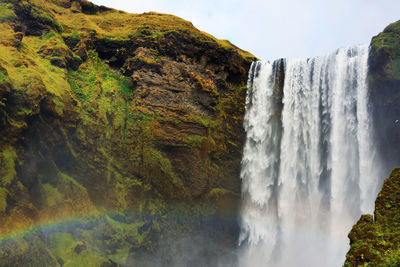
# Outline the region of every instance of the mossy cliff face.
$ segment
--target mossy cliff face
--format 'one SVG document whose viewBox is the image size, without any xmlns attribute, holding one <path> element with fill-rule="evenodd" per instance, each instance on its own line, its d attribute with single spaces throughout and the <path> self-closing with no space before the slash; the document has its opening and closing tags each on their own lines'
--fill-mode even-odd
<svg viewBox="0 0 400 267">
<path fill-rule="evenodd" d="M 379 194 L 375 204 L 376 205 L 374 215 L 363 215 L 356 225 L 353 228 L 349 235 L 351 248 L 347 255 L 345 266 L 391 266 L 393 267 L 400 266 L 400 176 L 400 168 L 395 168 L 389 178 L 385 180 L 382 190 Z"/>
<path fill-rule="evenodd" d="M 369 61 L 369 67 L 370 71 L 369 78 L 371 97 L 371 101 L 373 114 L 378 143 L 385 167 L 388 172 L 400 163 L 400 154 L 397 149 L 400 145 L 400 105 L 398 105 L 400 98 L 400 20 L 385 28 L 383 32 L 373 38 L 371 42 L 371 47 Z"/>
<path fill-rule="evenodd" d="M 240 192 L 239 173 L 243 138 L 242 121 L 246 90 L 247 70 L 255 57 L 225 41 L 219 40 L 194 28 L 191 23 L 170 15 L 151 13 L 136 15 L 97 6 L 85 1 L 59 0 L 7 1 L 1 0 L 0 8 L 0 233 L 4 235 L 35 225 L 89 215 L 71 229 L 41 234 L 4 241 L 0 256 L 0 265 L 12 266 L 35 260 L 37 264 L 52 266 L 86 264 L 93 262 L 92 266 L 133 263 L 140 257 L 142 266 L 149 255 L 160 254 L 162 241 L 203 234 L 224 244 L 234 244 L 238 228 L 235 220 Z M 172 264 L 170 250 L 164 252 L 165 264 Z"/>
<path fill-rule="evenodd" d="M 370 71 L 369 75 L 371 107 L 373 112 L 374 126 L 380 154 L 385 171 L 394 168 L 400 161 L 400 154 L 398 150 L 400 143 L 400 108 L 398 104 L 400 97 L 400 21 L 390 25 L 381 33 L 372 39 L 369 62 Z M 349 235 L 351 247 L 347 254 L 347 258 L 344 266 L 400 266 L 400 241 L 399 237 L 400 215 L 399 205 L 400 201 L 400 168 L 396 168 L 385 181 L 382 189 L 375 203 L 375 210 L 374 215 L 363 215 L 353 228 Z"/>
</svg>

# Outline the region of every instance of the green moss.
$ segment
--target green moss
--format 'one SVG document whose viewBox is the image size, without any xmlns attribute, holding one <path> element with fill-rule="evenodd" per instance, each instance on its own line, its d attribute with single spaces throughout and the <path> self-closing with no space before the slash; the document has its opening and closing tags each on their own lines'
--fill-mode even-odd
<svg viewBox="0 0 400 267">
<path fill-rule="evenodd" d="M 133 186 L 142 186 L 143 184 L 142 182 L 136 179 L 129 179 L 129 177 L 126 181 L 127 184 Z"/>
<path fill-rule="evenodd" d="M 129 97 L 127 98 L 131 97 L 134 91 L 134 89 L 131 80 L 128 78 L 123 76 L 119 76 L 117 80 L 118 81 L 117 84 L 124 96 Z"/>
<path fill-rule="evenodd" d="M 399 41 L 397 37 L 400 32 L 400 21 L 393 23 L 386 27 L 384 31 L 378 35 L 373 38 L 371 44 L 373 47 L 380 48 L 386 47 L 391 48 L 395 46 Z"/>
<path fill-rule="evenodd" d="M 7 3 L 0 3 L 0 23 L 6 22 L 8 21 L 16 18 L 16 15 L 11 4 Z"/>
<path fill-rule="evenodd" d="M 56 37 L 57 35 L 54 31 L 50 31 L 52 32 L 47 33 L 42 36 L 42 39 L 47 40 L 48 40 L 53 37 Z"/>
<path fill-rule="evenodd" d="M 369 215 L 363 215 L 354 227 L 349 235 L 351 242 L 351 248 L 347 255 L 346 266 L 362 266 L 362 264 L 368 263 L 372 266 L 399 266 L 400 260 L 400 212 L 398 204 L 400 201 L 400 197 L 398 193 L 400 190 L 400 167 L 392 171 L 390 178 L 386 179 L 381 191 L 378 196 L 376 203 L 375 216 Z"/>
<path fill-rule="evenodd" d="M 7 77 L 5 74 L 0 71 L 0 80 L 4 80 L 8 78 Z"/>
<path fill-rule="evenodd" d="M 93 87 L 86 87 L 82 86 L 82 83 L 85 82 L 85 77 L 81 73 L 70 71 L 69 73 L 70 77 L 69 81 L 71 88 L 72 93 L 74 94 L 79 101 L 83 103 L 87 101 L 92 98 L 93 94 Z"/>
<path fill-rule="evenodd" d="M 193 135 L 191 136 L 187 136 L 187 140 L 193 147 L 200 148 L 202 144 L 204 139 L 206 139 L 206 137 L 197 135 Z"/>
<path fill-rule="evenodd" d="M 0 187 L 0 213 L 5 212 L 7 208 L 7 201 L 8 191 L 4 188 Z"/>
<path fill-rule="evenodd" d="M 400 266 L 400 250 L 396 250 L 394 251 L 390 249 L 390 250 L 385 251 L 385 252 L 382 258 L 381 256 L 381 262 L 377 264 L 377 267 L 396 267 Z"/>
<path fill-rule="evenodd" d="M 177 198 L 184 197 L 185 195 L 183 184 L 181 180 L 174 172 L 171 164 L 169 160 L 161 154 L 161 152 L 147 146 L 142 152 L 143 162 L 140 167 L 145 182 L 149 183 L 157 190 L 163 195 L 168 196 L 172 198 Z"/>
<path fill-rule="evenodd" d="M 2 166 L 0 170 L 0 185 L 6 187 L 10 185 L 15 178 L 16 177 L 15 162 L 15 161 L 17 157 L 16 151 L 12 148 L 10 148 L 1 152 L 0 153 L 0 158 L 1 166 Z"/>
<path fill-rule="evenodd" d="M 66 255 L 68 253 L 67 248 L 72 248 L 76 241 L 70 233 L 55 233 L 49 236 L 49 249 L 58 257 L 62 259 L 67 258 Z"/>
<path fill-rule="evenodd" d="M 232 192 L 228 190 L 223 188 L 214 188 L 210 191 L 209 196 L 222 195 L 228 194 Z"/>
<path fill-rule="evenodd" d="M 208 118 L 199 115 L 191 114 L 193 113 L 189 114 L 188 119 L 190 121 L 196 122 L 202 125 L 207 128 L 212 126 L 213 123 L 215 123 Z"/>
<path fill-rule="evenodd" d="M 76 71 L 69 70 L 68 80 L 71 86 L 71 91 L 81 103 L 87 102 L 100 94 L 119 92 L 123 97 L 128 98 L 133 94 L 133 86 L 130 79 L 109 68 L 109 66 L 99 59 L 97 53 L 93 51 L 88 51 L 88 60 L 85 65 L 80 68 Z M 101 92 L 95 92 L 101 89 Z"/>
<path fill-rule="evenodd" d="M 61 26 L 55 18 L 53 14 L 44 8 L 44 6 L 40 6 L 35 4 L 30 1 L 23 0 L 16 3 L 18 5 L 26 11 L 30 12 L 28 13 L 32 18 L 40 23 L 47 25 L 53 28 L 59 32 L 63 29 L 62 28 Z"/>
<path fill-rule="evenodd" d="M 54 206 L 64 200 L 64 198 L 63 194 L 58 191 L 57 188 L 55 188 L 49 184 L 44 184 L 43 186 L 42 184 L 42 189 L 41 193 L 46 199 L 46 206 L 50 207 L 53 206 Z"/>
<path fill-rule="evenodd" d="M 87 193 L 87 189 L 82 185 L 75 180 L 75 179 L 68 175 L 63 173 L 59 173 L 60 181 L 65 184 L 66 187 L 72 188 L 71 185 L 71 184 L 74 185 L 75 189 L 73 190 L 79 189 L 86 194 Z"/>
<path fill-rule="evenodd" d="M 382 58 L 388 60 L 391 68 L 391 73 L 394 79 L 400 79 L 400 21 L 388 25 L 383 32 L 373 38 L 371 42 L 371 46 L 372 48 L 370 58 L 377 60 L 382 60 Z"/>
<path fill-rule="evenodd" d="M 62 36 L 65 41 L 65 42 L 68 46 L 73 48 L 76 47 L 79 42 L 80 42 L 81 38 L 80 34 L 76 31 L 71 32 L 73 33 L 67 33 L 63 32 L 62 35 Z"/>
<path fill-rule="evenodd" d="M 36 94 L 39 92 L 48 91 L 57 96 L 60 96 L 69 86 L 65 79 L 65 70 L 51 66 L 48 60 L 43 60 L 43 57 L 51 56 L 46 53 L 52 51 L 58 51 L 58 49 L 66 49 L 65 45 L 61 45 L 62 40 L 57 34 L 49 39 L 40 38 L 29 36 L 24 37 L 23 48 L 20 48 L 20 51 L 10 51 L 6 50 L 0 54 L 0 59 L 8 62 L 7 69 L 8 75 L 13 85 L 14 89 L 28 92 L 30 94 Z M 41 50 L 41 53 L 36 52 Z"/>
<path fill-rule="evenodd" d="M 400 78 L 400 58 L 398 58 L 392 61 L 392 65 L 393 75 L 398 78 Z M 400 45 L 399 46 L 400 48 Z"/>
<path fill-rule="evenodd" d="M 63 259 L 64 265 L 62 266 L 75 267 L 99 266 L 104 262 L 108 259 L 96 251 L 90 250 L 85 249 L 79 253 L 75 251 L 75 247 L 85 245 L 82 241 L 77 240 L 72 234 L 66 233 L 55 233 L 49 236 L 49 247 L 57 259 Z"/>
<path fill-rule="evenodd" d="M 228 51 L 235 51 L 241 56 L 247 60 L 253 62 L 251 61 L 256 61 L 259 59 L 257 58 L 249 52 L 241 49 L 232 44 L 229 40 L 222 40 L 218 39 L 211 35 L 207 33 L 203 32 L 201 32 L 201 34 L 209 37 L 213 40 L 224 49 Z M 198 38 L 198 34 L 193 36 L 197 36 Z"/>
</svg>

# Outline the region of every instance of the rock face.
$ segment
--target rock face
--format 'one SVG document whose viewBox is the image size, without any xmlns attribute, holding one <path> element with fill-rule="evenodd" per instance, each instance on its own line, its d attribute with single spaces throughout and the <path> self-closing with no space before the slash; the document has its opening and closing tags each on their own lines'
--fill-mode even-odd
<svg viewBox="0 0 400 267">
<path fill-rule="evenodd" d="M 400 154 L 397 149 L 400 145 L 400 107 L 398 103 L 400 99 L 400 21 L 390 25 L 381 33 L 372 39 L 369 61 L 370 72 L 369 81 L 371 88 L 371 97 L 375 127 L 380 149 L 380 153 L 383 157 L 388 172 L 400 163 Z"/>
<path fill-rule="evenodd" d="M 369 78 L 371 93 L 371 105 L 373 112 L 377 140 L 384 165 L 387 170 L 392 169 L 400 163 L 400 154 L 398 150 L 400 143 L 400 107 L 398 103 L 400 99 L 400 21 L 390 25 L 381 33 L 372 39 L 369 62 L 370 71 Z M 399 237 L 400 213 L 399 207 L 400 177 L 400 169 L 396 168 L 385 182 L 375 204 L 376 205 L 374 215 L 363 215 L 349 235 L 351 248 L 347 255 L 345 266 L 400 266 L 400 241 Z"/>
<path fill-rule="evenodd" d="M 242 121 L 245 101 L 247 72 L 255 57 L 223 40 L 219 40 L 194 28 L 191 23 L 170 15 L 151 13 L 136 15 L 98 6 L 86 1 L 59 0 L 7 1 L 0 2 L 0 233 L 3 235 L 41 224 L 34 234 L 6 240 L 0 250 L 0 266 L 11 266 L 34 260 L 44 266 L 59 266 L 81 262 L 91 262 L 95 266 L 115 266 L 121 264 L 146 266 L 148 259 L 162 252 L 164 265 L 174 265 L 178 253 L 190 243 L 186 240 L 192 236 L 205 236 L 192 259 L 205 259 L 204 255 L 215 255 L 225 247 L 234 246 L 237 232 L 236 216 L 240 192 L 239 174 L 243 136 Z M 43 229 L 51 222 L 67 220 L 74 226 L 60 229 L 55 226 L 44 234 Z M 180 245 L 160 245 L 165 241 L 183 239 Z M 179 259 L 184 265 L 188 259 Z"/>
<path fill-rule="evenodd" d="M 345 266 L 400 266 L 400 235 L 399 231 L 400 219 L 400 168 L 396 168 L 385 182 L 381 191 L 376 201 L 376 206 L 374 216 L 370 215 L 363 215 L 356 225 L 353 228 L 349 235 L 351 248 L 347 255 Z"/>
</svg>

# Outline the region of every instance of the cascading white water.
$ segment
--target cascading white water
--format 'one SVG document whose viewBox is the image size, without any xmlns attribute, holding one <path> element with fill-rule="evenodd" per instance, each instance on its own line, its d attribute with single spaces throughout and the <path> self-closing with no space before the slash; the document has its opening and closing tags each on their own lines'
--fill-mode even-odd
<svg viewBox="0 0 400 267">
<path fill-rule="evenodd" d="M 242 212 L 242 228 L 240 238 L 242 254 L 238 263 L 242 266 L 272 266 L 287 267 L 342 266 L 349 246 L 347 235 L 362 213 L 371 213 L 381 180 L 381 170 L 373 139 L 373 134 L 368 105 L 367 75 L 368 69 L 368 46 L 341 48 L 329 55 L 312 59 L 278 60 L 273 63 L 253 63 L 249 76 L 245 121 L 244 125 L 247 135 L 241 171 L 243 197 Z"/>
</svg>

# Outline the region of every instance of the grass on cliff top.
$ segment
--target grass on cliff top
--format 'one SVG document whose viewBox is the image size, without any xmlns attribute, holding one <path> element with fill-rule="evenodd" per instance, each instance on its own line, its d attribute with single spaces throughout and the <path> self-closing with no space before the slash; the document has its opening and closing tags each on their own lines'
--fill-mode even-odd
<svg viewBox="0 0 400 267">
<path fill-rule="evenodd" d="M 398 21 L 391 24 L 384 29 L 384 31 L 373 38 L 371 44 L 372 46 L 377 48 L 388 47 L 392 48 L 393 46 L 398 45 L 399 41 L 400 33 L 400 21 Z"/>
<path fill-rule="evenodd" d="M 74 8 L 65 8 L 67 0 L 54 0 L 50 1 L 40 0 L 31 0 L 30 2 L 38 6 L 45 7 L 51 12 L 50 17 L 55 19 L 62 29 L 64 34 L 74 34 L 83 35 L 90 31 L 95 31 L 101 37 L 119 40 L 129 40 L 130 36 L 137 34 L 142 32 L 143 28 L 151 29 L 152 35 L 161 35 L 164 33 L 173 31 L 184 32 L 191 34 L 201 35 L 206 38 L 216 42 L 220 47 L 237 51 L 241 56 L 250 61 L 257 60 L 255 56 L 248 52 L 240 49 L 226 40 L 220 40 L 211 35 L 196 29 L 191 22 L 182 19 L 173 15 L 165 14 L 154 12 L 148 12 L 141 14 L 134 14 L 112 9 L 108 11 L 90 15 L 75 11 Z"/>
<path fill-rule="evenodd" d="M 377 53 L 383 49 L 384 53 L 389 55 L 391 60 L 391 65 L 393 76 L 398 79 L 400 79 L 400 21 L 396 22 L 391 24 L 385 28 L 383 32 L 374 37 L 371 42 L 371 47 L 375 49 L 372 50 L 373 53 Z"/>
<path fill-rule="evenodd" d="M 222 47 L 227 50 L 236 50 L 238 53 L 240 55 L 247 60 L 251 61 L 255 61 L 259 60 L 259 59 L 249 52 L 241 49 L 234 45 L 228 40 L 226 40 L 218 39 L 213 36 L 212 35 L 205 32 L 201 31 L 202 34 L 209 37 L 214 40 Z"/>
</svg>

